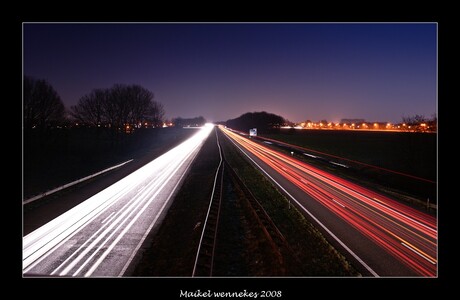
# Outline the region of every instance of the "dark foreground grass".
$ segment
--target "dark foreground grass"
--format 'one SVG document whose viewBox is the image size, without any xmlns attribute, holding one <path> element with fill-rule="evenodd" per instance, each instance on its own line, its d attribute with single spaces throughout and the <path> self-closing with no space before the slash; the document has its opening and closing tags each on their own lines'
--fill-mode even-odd
<svg viewBox="0 0 460 300">
<path fill-rule="evenodd" d="M 301 264 L 302 272 L 303 276 L 309 276 L 313 277 L 324 276 L 334 276 L 338 277 L 351 276 L 360 276 L 358 272 L 345 257 L 334 248 L 324 237 L 295 207 L 290 205 L 288 201 L 259 171 L 255 169 L 229 141 L 225 138 L 221 138 L 221 142 L 227 160 L 261 204 L 290 245 Z"/>
</svg>

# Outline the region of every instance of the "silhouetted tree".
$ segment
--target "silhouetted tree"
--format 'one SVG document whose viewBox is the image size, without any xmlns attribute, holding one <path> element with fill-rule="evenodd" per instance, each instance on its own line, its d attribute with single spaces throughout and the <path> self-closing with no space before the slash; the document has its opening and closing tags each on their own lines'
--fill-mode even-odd
<svg viewBox="0 0 460 300">
<path fill-rule="evenodd" d="M 146 121 L 150 123 L 155 127 L 160 127 L 163 125 L 165 112 L 162 104 L 158 102 L 152 101 L 151 100 L 146 116 Z"/>
<path fill-rule="evenodd" d="M 431 131 L 436 132 L 437 130 L 437 118 L 436 114 L 433 114 L 431 120 L 430 118 L 427 122 L 428 128 L 429 126 L 428 130 Z"/>
<path fill-rule="evenodd" d="M 163 105 L 154 101 L 152 92 L 138 85 L 132 85 L 116 84 L 109 89 L 96 89 L 79 99 L 77 105 L 71 107 L 72 116 L 76 119 L 91 126 L 105 125 L 113 129 L 114 132 L 118 132 L 126 126 L 139 127 L 147 122 L 155 126 L 162 124 L 164 113 Z"/>
<path fill-rule="evenodd" d="M 283 117 L 263 111 L 263 112 L 246 113 L 235 119 L 228 120 L 225 125 L 236 130 L 247 131 L 252 128 L 257 128 L 260 133 L 266 132 L 268 130 L 274 128 L 278 128 L 285 123 L 285 119 Z"/>
<path fill-rule="evenodd" d="M 35 79 L 26 75 L 24 78 L 23 93 L 23 105 L 24 113 L 23 117 L 25 129 L 37 128 L 46 129 L 46 128 L 58 125 L 65 120 L 65 107 L 59 95 L 49 83 L 45 80 L 39 79 Z"/>
<path fill-rule="evenodd" d="M 409 131 L 419 132 L 432 131 L 436 131 L 437 127 L 437 120 L 436 115 L 433 115 L 433 118 L 431 119 L 426 118 L 424 115 L 419 115 L 417 114 L 413 116 L 404 116 L 403 115 L 402 120 L 405 125 L 402 130 Z"/>
<path fill-rule="evenodd" d="M 153 93 L 146 89 L 138 85 L 131 85 L 127 86 L 123 85 L 116 85 L 114 88 L 116 92 L 113 96 L 114 98 L 114 102 L 117 103 L 119 108 L 121 108 L 120 112 L 122 112 L 120 120 L 123 125 L 128 124 L 135 126 L 145 121 L 148 111 L 151 107 L 151 102 L 153 98 Z"/>
<path fill-rule="evenodd" d="M 284 122 L 281 124 L 279 125 L 284 126 L 295 126 L 296 124 L 296 122 L 293 122 L 288 119 L 284 119 Z"/>
<path fill-rule="evenodd" d="M 80 98 L 77 105 L 70 107 L 71 113 L 70 111 L 71 116 L 80 122 L 92 126 L 99 126 L 109 122 L 106 114 L 105 107 L 109 97 L 109 90 L 105 89 L 94 89 L 92 92 Z"/>
<path fill-rule="evenodd" d="M 180 117 L 173 119 L 172 123 L 173 121 L 174 126 L 179 127 L 183 127 L 190 126 L 192 127 L 201 126 L 205 125 L 206 121 L 206 120 L 204 117 L 200 116 L 199 117 L 191 118 L 182 118 Z"/>
</svg>

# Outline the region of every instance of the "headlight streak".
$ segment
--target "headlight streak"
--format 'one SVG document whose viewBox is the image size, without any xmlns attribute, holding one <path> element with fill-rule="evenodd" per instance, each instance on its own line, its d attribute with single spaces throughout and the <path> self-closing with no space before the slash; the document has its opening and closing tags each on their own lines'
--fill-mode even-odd
<svg viewBox="0 0 460 300">
<path fill-rule="evenodd" d="M 294 197 L 266 171 L 244 151 L 241 148 L 233 139 L 229 138 L 234 145 L 241 150 L 244 155 L 249 159 L 269 178 L 291 199 L 298 204 L 301 209 L 306 213 L 323 229 L 337 242 L 352 256 L 366 269 L 367 269 L 372 276 L 377 277 L 381 277 L 365 262 L 352 250 L 338 237 L 326 226 L 317 218 Z"/>
<path fill-rule="evenodd" d="M 142 214 L 147 208 L 150 203 L 154 200 L 163 189 L 166 184 L 168 183 L 172 176 L 176 174 L 178 167 L 176 167 L 169 177 L 164 181 L 161 187 L 157 189 L 154 195 L 144 199 L 144 200 L 148 201 L 144 205 L 141 210 L 140 209 L 133 219 L 131 218 L 131 214 L 136 211 L 132 211 L 129 218 L 125 218 L 125 223 L 127 220 L 131 220 L 129 223 L 110 245 L 103 253 L 94 264 L 91 265 L 90 269 L 86 272 L 84 276 L 87 277 L 91 276 L 96 269 L 102 262 L 120 240 L 127 232 L 139 218 Z M 74 277 L 82 269 L 84 265 L 83 265 L 75 272 Z M 188 158 L 194 152 L 189 152 L 186 158 Z M 103 245 L 100 245 L 97 250 L 101 249 Z M 88 258 L 86 264 L 91 260 Z M 122 226 L 120 224 L 117 229 L 117 230 Z M 111 235 L 115 235 L 113 231 Z"/>
<path fill-rule="evenodd" d="M 326 153 L 321 152 L 316 150 L 310 149 L 296 145 L 295 145 L 269 138 L 258 136 L 258 138 L 264 141 L 270 141 L 277 144 L 302 150 L 303 151 L 309 151 L 321 154 L 328 157 L 331 157 L 350 162 L 356 164 L 369 167 L 391 173 L 425 182 L 432 184 L 436 184 L 435 181 L 405 173 L 377 166 L 346 158 Z M 236 132 L 243 136 L 247 136 L 248 134 L 234 130 L 231 132 Z"/>
<path fill-rule="evenodd" d="M 143 224 L 147 223 L 150 230 L 164 209 L 191 162 L 214 127 L 206 125 L 190 138 L 171 150 L 102 191 L 89 198 L 80 204 L 27 235 L 23 237 L 23 273 L 35 273 L 45 269 L 44 274 L 65 276 L 69 274 L 73 276 L 80 276 L 83 271 L 85 276 L 92 276 L 98 267 L 127 233 L 136 226 L 144 226 L 142 230 L 147 230 Z M 142 233 L 139 244 L 145 239 L 146 234 Z M 130 261 L 123 263 L 123 273 Z M 137 247 L 133 247 L 136 252 L 140 245 L 136 243 Z M 129 260 L 133 259 L 134 255 L 130 253 Z M 116 275 L 122 274 L 115 270 Z"/>
<path fill-rule="evenodd" d="M 357 185 L 296 160 L 289 156 L 273 150 L 227 130 L 222 129 L 231 139 L 260 159 L 287 179 L 348 223 L 422 276 L 435 276 L 437 272 L 437 231 L 435 218 Z"/>
<path fill-rule="evenodd" d="M 153 195 L 149 195 L 152 191 L 159 191 L 158 187 L 161 183 L 165 182 L 164 179 L 166 175 L 175 174 L 171 171 L 176 170 L 176 163 L 169 166 L 155 182 L 155 184 L 151 186 L 146 190 L 143 188 L 140 195 L 139 195 L 123 206 L 118 212 L 115 221 L 112 221 L 108 227 L 102 232 L 97 231 L 67 259 L 56 269 L 50 274 L 52 275 L 62 266 L 66 264 L 72 257 L 75 254 L 82 249 L 83 250 L 63 271 L 59 273 L 60 277 L 66 275 L 73 268 L 91 251 L 93 252 L 80 266 L 71 276 L 75 276 L 89 263 L 94 256 L 98 254 L 99 250 L 106 245 L 109 241 L 121 228 L 127 221 L 132 219 L 134 222 L 138 218 L 132 218 L 133 215 L 146 200 L 147 202 L 140 212 L 143 212 L 145 208 L 158 193 L 157 192 Z M 108 233 L 109 235 L 104 241 L 103 243 L 99 243 Z M 118 241 L 114 241 L 109 247 L 110 250 L 113 245 Z M 90 245 L 85 244 L 93 239 Z M 131 226 L 127 226 L 123 231 L 124 234 L 127 228 Z M 119 233 L 118 237 L 122 237 L 123 235 Z M 85 277 L 90 276 L 85 274 Z"/>
</svg>

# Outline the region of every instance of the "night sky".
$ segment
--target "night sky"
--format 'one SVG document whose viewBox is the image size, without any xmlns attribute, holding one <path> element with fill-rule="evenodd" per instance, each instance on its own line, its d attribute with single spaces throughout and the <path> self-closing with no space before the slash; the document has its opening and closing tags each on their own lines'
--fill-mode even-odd
<svg viewBox="0 0 460 300">
<path fill-rule="evenodd" d="M 117 83 L 141 85 L 154 93 L 154 99 L 164 105 L 167 118 L 204 116 L 208 121 L 219 121 L 237 117 L 246 112 L 263 111 L 278 114 L 294 122 L 327 120 L 337 122 L 342 118 L 363 118 L 369 121 L 401 122 L 402 116 L 423 115 L 430 117 L 437 111 L 437 27 L 436 23 L 369 24 L 365 23 L 258 23 L 219 23 L 139 24 L 119 23 L 115 24 L 25 23 L 23 27 L 23 74 L 47 80 L 58 92 L 67 108 L 77 103 L 78 99 L 95 88 L 108 88 Z"/>
</svg>

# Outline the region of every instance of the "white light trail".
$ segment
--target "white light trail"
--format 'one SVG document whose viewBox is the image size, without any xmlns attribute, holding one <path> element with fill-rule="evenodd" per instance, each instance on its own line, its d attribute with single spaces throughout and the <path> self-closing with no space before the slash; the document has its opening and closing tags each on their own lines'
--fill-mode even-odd
<svg viewBox="0 0 460 300">
<path fill-rule="evenodd" d="M 69 273 L 79 277 L 80 273 L 93 274 L 102 261 L 108 255 L 107 248 L 115 252 L 116 246 L 131 229 L 135 231 L 134 236 L 139 236 L 138 230 L 148 231 L 152 228 L 152 222 L 158 220 L 158 214 L 162 212 L 181 179 L 208 136 L 215 126 L 209 123 L 190 138 L 166 153 L 54 219 L 34 231 L 23 237 L 23 272 L 48 275 L 57 272 L 62 275 Z M 130 245 L 134 244 L 129 253 L 124 253 L 122 256 L 132 260 L 133 256 L 132 252 L 137 250 L 139 241 L 133 241 L 131 236 Z M 120 269 L 130 263 L 122 260 Z M 119 270 L 114 270 L 114 275 L 118 275 Z M 141 233 L 139 240 L 146 235 Z"/>
<path fill-rule="evenodd" d="M 329 163 L 339 166 L 346 168 L 350 168 L 346 165 L 342 164 L 332 161 L 329 161 Z"/>
<path fill-rule="evenodd" d="M 311 154 L 305 153 L 302 154 L 316 159 L 317 158 L 319 157 L 316 156 Z"/>
</svg>

